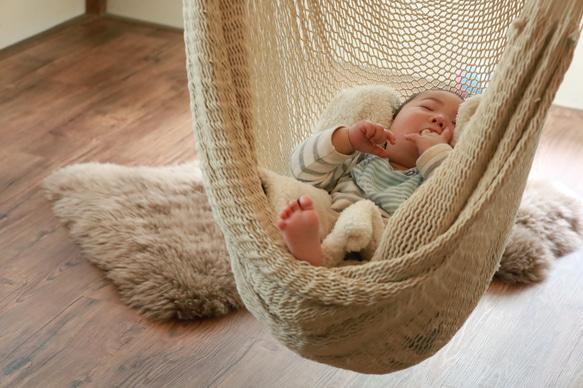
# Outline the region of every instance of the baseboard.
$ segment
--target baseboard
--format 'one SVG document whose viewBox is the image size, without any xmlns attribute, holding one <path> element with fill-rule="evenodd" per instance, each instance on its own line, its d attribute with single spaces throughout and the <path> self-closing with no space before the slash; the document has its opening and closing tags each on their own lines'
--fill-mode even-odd
<svg viewBox="0 0 583 388">
<path fill-rule="evenodd" d="M 102 15 L 106 13 L 107 11 L 107 0 L 86 0 L 86 12 L 87 14 L 98 15 Z"/>
<path fill-rule="evenodd" d="M 124 22 L 147 27 L 151 27 L 163 30 L 170 31 L 182 32 L 185 30 L 182 28 L 175 27 L 165 24 L 151 22 L 124 16 L 115 15 L 107 13 L 107 14 L 101 16 L 111 19 L 118 20 Z"/>
<path fill-rule="evenodd" d="M 4 58 L 22 50 L 36 43 L 41 41 L 47 37 L 72 26 L 84 23 L 91 19 L 95 18 L 97 16 L 93 15 L 84 14 L 66 21 L 31 37 L 25 39 L 7 47 L 0 49 L 0 59 Z"/>
</svg>

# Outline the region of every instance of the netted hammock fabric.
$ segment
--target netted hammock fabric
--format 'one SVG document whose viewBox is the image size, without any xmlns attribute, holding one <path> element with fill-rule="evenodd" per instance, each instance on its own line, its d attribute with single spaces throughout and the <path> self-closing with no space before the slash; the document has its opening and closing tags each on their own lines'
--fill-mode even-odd
<svg viewBox="0 0 583 388">
<path fill-rule="evenodd" d="M 388 373 L 417 364 L 441 349 L 465 322 L 489 284 L 501 257 L 526 181 L 547 112 L 570 61 L 579 35 L 583 0 L 504 1 L 500 0 L 413 1 L 223 0 L 184 0 L 185 35 L 191 104 L 197 147 L 208 197 L 227 243 L 237 286 L 247 308 L 285 345 L 305 358 L 364 373 Z M 331 268 L 316 267 L 294 259 L 286 249 L 261 184 L 257 169 L 262 166 L 287 175 L 288 158 L 294 146 L 310 135 L 320 112 L 338 92 L 348 87 L 365 84 L 389 84 L 404 96 L 434 86 L 469 94 L 482 93 L 482 101 L 452 153 L 429 181 L 421 186 L 389 219 L 383 239 L 372 260 L 364 264 Z"/>
</svg>

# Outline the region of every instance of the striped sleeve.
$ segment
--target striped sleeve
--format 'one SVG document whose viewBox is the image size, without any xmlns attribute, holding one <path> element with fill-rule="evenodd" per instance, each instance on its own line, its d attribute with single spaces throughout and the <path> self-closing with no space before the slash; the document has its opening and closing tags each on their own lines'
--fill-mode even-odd
<svg viewBox="0 0 583 388">
<path fill-rule="evenodd" d="M 417 160 L 417 167 L 424 179 L 427 180 L 438 166 L 445 160 L 452 150 L 451 146 L 447 144 L 437 144 L 430 148 L 421 155 Z"/>
<path fill-rule="evenodd" d="M 308 183 L 314 186 L 325 190 L 330 191 L 334 188 L 341 177 L 346 174 L 352 163 L 359 154 L 358 152 L 351 155 L 344 155 L 336 151 L 332 143 L 332 135 L 338 127 L 317 133 L 307 139 L 295 148 L 291 155 L 290 164 L 290 171 L 293 177 L 302 182 Z"/>
</svg>

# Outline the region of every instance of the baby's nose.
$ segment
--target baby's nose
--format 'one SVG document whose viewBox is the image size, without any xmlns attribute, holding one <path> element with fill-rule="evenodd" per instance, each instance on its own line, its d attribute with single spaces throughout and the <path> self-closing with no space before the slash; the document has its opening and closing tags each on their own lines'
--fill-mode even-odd
<svg viewBox="0 0 583 388">
<path fill-rule="evenodd" d="M 440 115 L 433 117 L 432 122 L 438 124 L 440 128 L 443 128 L 445 125 L 445 119 Z"/>
</svg>

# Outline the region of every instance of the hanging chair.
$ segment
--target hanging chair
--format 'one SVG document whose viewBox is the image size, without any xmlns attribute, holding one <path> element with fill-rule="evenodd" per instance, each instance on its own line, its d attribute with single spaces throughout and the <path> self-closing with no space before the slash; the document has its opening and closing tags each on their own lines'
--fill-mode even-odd
<svg viewBox="0 0 583 388">
<path fill-rule="evenodd" d="M 363 373 L 389 373 L 417 364 L 441 349 L 465 322 L 489 284 L 501 257 L 523 190 L 546 114 L 576 46 L 583 6 L 582 0 L 511 1 L 507 0 L 412 1 L 224 0 L 184 0 L 185 35 L 190 94 L 197 148 L 203 172 L 205 188 L 215 216 L 225 236 L 238 289 L 247 308 L 285 345 L 305 358 Z M 288 158 L 294 146 L 309 135 L 325 105 L 342 89 L 363 84 L 388 84 L 404 95 L 436 86 L 468 94 L 482 93 L 481 102 L 451 155 L 425 184 L 390 217 L 375 256 L 364 264 L 330 268 L 316 267 L 294 259 L 285 247 L 260 181 L 259 168 L 264 166 L 280 174 L 287 174 Z"/>
</svg>

